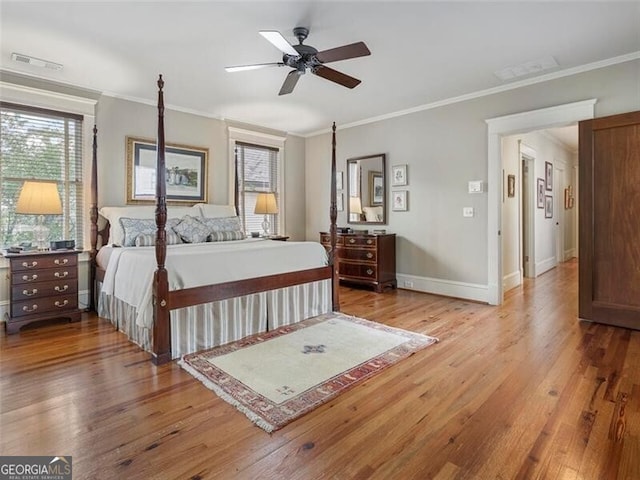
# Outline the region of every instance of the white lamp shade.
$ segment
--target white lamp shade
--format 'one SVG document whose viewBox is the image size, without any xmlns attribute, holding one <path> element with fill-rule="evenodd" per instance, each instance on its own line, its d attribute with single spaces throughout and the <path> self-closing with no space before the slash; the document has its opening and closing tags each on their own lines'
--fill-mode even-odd
<svg viewBox="0 0 640 480">
<path fill-rule="evenodd" d="M 278 212 L 275 195 L 274 193 L 259 193 L 257 198 L 255 207 L 254 212 L 256 214 L 277 214 Z"/>
<path fill-rule="evenodd" d="M 62 206 L 56 182 L 30 181 L 25 181 L 21 190 L 16 207 L 16 213 L 21 214 L 48 215 L 62 214 Z"/>
<path fill-rule="evenodd" d="M 359 197 L 350 197 L 349 201 L 349 205 L 350 213 L 358 214 L 362 214 L 362 212 L 361 201 Z"/>
</svg>

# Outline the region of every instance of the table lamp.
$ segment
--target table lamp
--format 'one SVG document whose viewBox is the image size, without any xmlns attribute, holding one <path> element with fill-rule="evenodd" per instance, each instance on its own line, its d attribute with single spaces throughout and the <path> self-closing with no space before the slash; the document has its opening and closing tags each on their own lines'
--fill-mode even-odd
<svg viewBox="0 0 640 480">
<path fill-rule="evenodd" d="M 45 250 L 47 247 L 47 239 L 49 230 L 44 224 L 44 215 L 57 215 L 62 214 L 62 206 L 56 182 L 31 180 L 25 181 L 19 196 L 15 211 L 17 214 L 38 215 L 37 224 L 34 228 L 34 239 L 39 250 Z"/>
<path fill-rule="evenodd" d="M 349 212 L 351 216 L 351 221 L 360 221 L 362 212 L 361 202 L 360 197 L 355 196 L 349 198 Z"/>
<path fill-rule="evenodd" d="M 278 212 L 275 195 L 275 194 L 270 192 L 268 193 L 259 193 L 257 198 L 255 207 L 254 212 L 256 214 L 264 214 L 264 220 L 262 226 L 264 232 L 264 236 L 269 236 L 270 224 L 268 217 L 269 214 L 277 214 Z"/>
</svg>

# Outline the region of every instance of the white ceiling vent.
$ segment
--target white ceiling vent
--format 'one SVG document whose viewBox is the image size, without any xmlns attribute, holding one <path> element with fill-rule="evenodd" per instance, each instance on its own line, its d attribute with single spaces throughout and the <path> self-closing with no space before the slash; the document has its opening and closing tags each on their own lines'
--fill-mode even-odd
<svg viewBox="0 0 640 480">
<path fill-rule="evenodd" d="M 63 65 L 62 64 L 40 59 L 26 55 L 17 53 L 12 53 L 11 57 L 13 61 L 26 64 L 32 65 L 38 67 L 45 68 L 58 71 L 63 69 Z"/>
<path fill-rule="evenodd" d="M 540 59 L 531 61 L 518 65 L 507 67 L 493 73 L 502 80 L 509 80 L 518 77 L 541 72 L 558 66 L 558 64 L 552 56 L 548 56 Z"/>
</svg>

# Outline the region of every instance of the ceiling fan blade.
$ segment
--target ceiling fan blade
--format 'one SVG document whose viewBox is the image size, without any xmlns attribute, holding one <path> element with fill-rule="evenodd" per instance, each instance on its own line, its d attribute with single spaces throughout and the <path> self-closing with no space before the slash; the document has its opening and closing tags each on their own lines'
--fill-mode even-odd
<svg viewBox="0 0 640 480">
<path fill-rule="evenodd" d="M 355 87 L 361 83 L 361 80 L 355 78 L 333 69 L 325 66 L 321 65 L 312 70 L 313 73 L 321 77 L 344 86 L 351 89 Z"/>
<path fill-rule="evenodd" d="M 225 67 L 226 72 L 235 72 L 253 70 L 258 69 L 275 66 L 281 67 L 285 65 L 284 63 L 280 62 L 276 62 L 272 63 L 256 64 L 251 65 L 247 65 L 235 66 Z"/>
<path fill-rule="evenodd" d="M 371 54 L 367 46 L 362 42 L 355 43 L 322 51 L 316 54 L 316 58 L 322 63 L 326 63 L 369 55 Z"/>
<path fill-rule="evenodd" d="M 279 95 L 283 95 L 291 93 L 296 85 L 300 76 L 297 70 L 291 70 L 287 76 L 280 90 Z"/>
<path fill-rule="evenodd" d="M 293 47 L 284 37 L 280 32 L 276 31 L 259 31 L 260 34 L 277 48 L 284 53 L 295 56 L 299 56 L 299 54 Z"/>
</svg>

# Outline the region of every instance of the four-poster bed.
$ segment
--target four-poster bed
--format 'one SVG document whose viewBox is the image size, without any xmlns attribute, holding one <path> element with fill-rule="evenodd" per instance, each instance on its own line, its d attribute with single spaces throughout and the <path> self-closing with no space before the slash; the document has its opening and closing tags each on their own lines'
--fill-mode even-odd
<svg viewBox="0 0 640 480">
<path fill-rule="evenodd" d="M 283 299 L 293 298 L 305 308 L 295 310 L 314 311 L 319 307 L 309 307 L 310 300 L 300 297 L 308 294 L 317 303 L 325 303 L 325 310 L 339 311 L 337 268 L 334 264 L 336 243 L 336 159 L 335 122 L 332 128 L 331 186 L 330 221 L 331 248 L 326 257 L 322 246 L 323 262 L 304 261 L 305 253 L 298 253 L 300 261 L 288 271 L 274 270 L 273 274 L 265 274 L 270 267 L 256 270 L 264 272 L 252 278 L 230 276 L 234 280 L 209 282 L 176 287 L 177 256 L 186 252 L 194 253 L 196 246 L 171 246 L 169 260 L 167 235 L 168 219 L 166 194 L 163 80 L 161 74 L 158 80 L 158 118 L 155 223 L 155 249 L 148 248 L 146 254 L 155 255 L 155 269 L 150 287 L 152 292 L 150 307 L 152 311 L 152 321 L 147 326 L 149 338 L 146 345 L 152 354 L 152 363 L 161 364 L 174 359 L 176 340 L 172 341 L 172 329 L 181 328 L 182 316 L 175 313 L 186 311 L 194 306 L 215 305 L 218 320 L 227 307 L 219 308 L 220 302 L 237 302 L 240 298 L 240 310 L 253 309 L 252 302 L 267 302 L 265 306 L 260 303 L 255 309 L 267 311 L 271 316 L 282 309 Z M 97 128 L 94 129 L 90 216 L 91 224 L 91 268 L 90 307 L 96 310 L 97 283 L 117 285 L 116 274 L 109 270 L 116 261 L 109 257 L 120 258 L 119 262 L 124 264 L 124 258 L 130 256 L 136 271 L 145 262 L 149 262 L 142 249 L 125 256 L 127 248 L 114 249 L 106 261 L 101 262 L 98 250 L 98 239 L 106 246 L 110 233 L 109 223 L 100 231 L 98 227 Z M 314 247 L 313 242 L 295 242 L 287 247 L 288 242 L 269 242 L 256 247 L 268 247 L 262 257 L 276 255 L 285 248 L 295 249 L 299 252 L 305 252 L 304 248 Z M 221 256 L 229 257 L 236 254 L 229 246 L 206 245 L 207 250 L 222 250 Z M 113 310 L 129 309 L 129 305 L 118 304 L 110 311 L 111 319 L 117 326 L 121 326 L 121 321 L 112 317 L 119 315 Z M 260 320 L 260 328 L 269 327 L 269 323 Z M 137 328 L 129 324 L 125 329 L 131 331 Z M 247 255 L 251 255 L 251 247 L 246 246 Z M 249 263 L 254 262 L 257 257 L 254 253 Z M 221 328 L 234 329 L 228 324 Z M 285 257 L 296 257 L 285 252 Z M 116 288 L 110 285 L 106 290 Z M 225 318 L 223 322 L 234 320 Z M 100 300 L 104 298 L 101 291 Z"/>
</svg>

